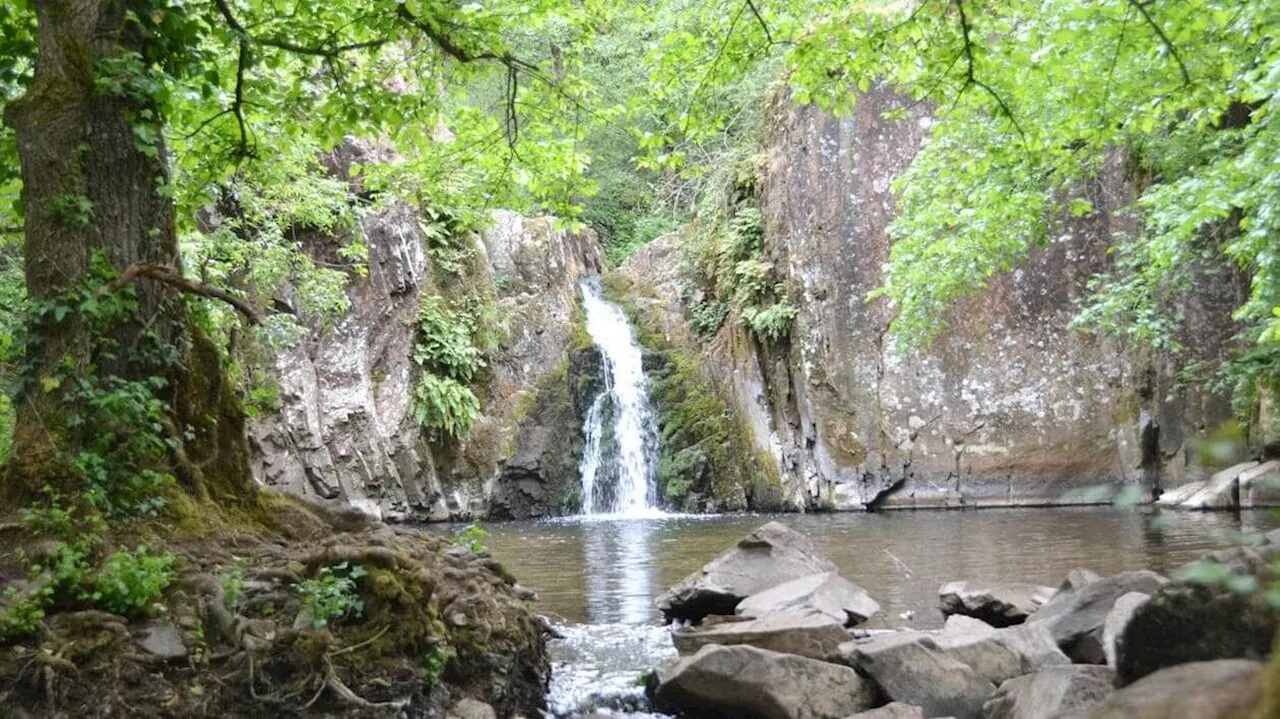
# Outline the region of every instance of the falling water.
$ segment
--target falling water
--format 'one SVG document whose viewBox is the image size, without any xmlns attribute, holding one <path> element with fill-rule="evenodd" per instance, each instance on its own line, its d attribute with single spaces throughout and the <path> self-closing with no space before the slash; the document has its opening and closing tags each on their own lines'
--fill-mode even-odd
<svg viewBox="0 0 1280 719">
<path fill-rule="evenodd" d="M 587 331 L 601 352 L 605 385 L 590 407 L 584 421 L 585 450 L 579 467 L 582 480 L 583 513 L 588 515 L 649 516 L 656 514 L 654 480 L 657 433 L 655 420 L 648 401 L 648 383 L 642 368 L 642 354 L 631 327 L 621 309 L 603 299 L 597 279 L 588 279 L 582 284 Z"/>
</svg>

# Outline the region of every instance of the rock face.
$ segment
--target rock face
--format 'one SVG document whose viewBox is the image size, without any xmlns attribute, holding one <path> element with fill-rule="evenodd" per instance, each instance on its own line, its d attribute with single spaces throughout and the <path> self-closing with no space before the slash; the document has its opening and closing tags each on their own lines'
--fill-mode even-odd
<svg viewBox="0 0 1280 719">
<path fill-rule="evenodd" d="M 825 572 L 795 579 L 750 596 L 740 602 L 735 609 L 736 614 L 750 618 L 756 618 L 783 611 L 807 613 L 812 612 L 826 616 L 845 626 L 855 626 L 879 612 L 880 606 L 862 588 L 833 572 Z"/>
<path fill-rule="evenodd" d="M 1185 664 L 1161 670 L 1117 692 L 1100 704 L 1064 715 L 1063 719 L 1182 719 L 1227 719 L 1231 717 L 1252 716 L 1247 712 L 1259 695 L 1258 679 L 1260 664 L 1245 660 L 1221 660 Z"/>
<path fill-rule="evenodd" d="M 447 448 L 431 443 L 411 416 L 410 400 L 419 373 L 412 359 L 421 295 L 437 291 L 437 274 L 420 229 L 421 215 L 408 205 L 394 204 L 360 221 L 369 253 L 366 277 L 353 276 L 347 289 L 351 308 L 329 326 L 307 326 L 308 337 L 274 355 L 271 370 L 279 390 L 279 410 L 255 418 L 250 430 L 255 475 L 261 483 L 334 506 L 352 506 L 377 516 L 435 520 L 487 514 L 492 494 L 501 494 L 510 514 L 554 514 L 559 497 L 547 496 L 571 468 L 576 476 L 573 441 L 578 437 L 571 398 L 537 398 L 538 381 L 559 371 L 563 379 L 578 303 L 578 280 L 603 269 L 602 249 L 593 233 L 574 234 L 555 229 L 550 218 L 525 219 L 511 212 L 495 212 L 492 227 L 473 239 L 466 282 L 494 300 L 508 332 L 490 364 L 489 386 L 479 388 L 484 413 L 466 443 Z M 536 405 L 533 419 L 560 432 L 522 432 L 521 406 Z M 327 238 L 315 238 L 307 248 L 321 258 L 333 253 Z"/>
<path fill-rule="evenodd" d="M 925 353 L 900 356 L 887 329 L 894 311 L 885 300 L 866 302 L 867 294 L 881 285 L 890 245 L 887 227 L 896 215 L 892 182 L 908 167 L 931 126 L 927 108 L 879 87 L 861 96 L 849 117 L 835 118 L 812 107 L 797 108 L 780 99 L 771 110 L 766 165 L 757 195 L 765 232 L 764 256 L 779 273 L 798 312 L 785 346 L 763 347 L 731 320 L 702 348 L 707 367 L 731 393 L 751 428 L 755 444 L 776 462 L 786 501 L 803 508 L 929 507 L 1067 503 L 1088 501 L 1072 491 L 1100 483 L 1172 487 L 1207 474 L 1183 450 L 1204 427 L 1213 428 L 1232 417 L 1228 399 L 1198 387 L 1171 392 L 1176 371 L 1186 360 L 1221 360 L 1238 328 L 1229 317 L 1245 280 L 1231 270 L 1203 282 L 1185 304 L 1187 358 L 1131 357 L 1110 341 L 1070 329 L 1092 273 L 1108 268 L 1111 235 L 1128 227 L 1117 211 L 1134 197 L 1119 155 L 1081 190 L 1096 210 L 1083 217 L 1057 217 L 1046 242 L 1012 272 L 991 278 L 988 288 L 949 313 L 950 329 Z M 668 318 L 663 331 L 673 337 L 691 318 L 690 300 L 681 298 L 674 242 L 626 262 L 621 271 L 636 281 L 637 303 L 659 307 Z M 905 117 L 886 121 L 886 113 L 901 110 Z"/>
<path fill-rule="evenodd" d="M 945 584 L 939 591 L 940 602 L 939 607 L 944 616 L 959 614 L 979 619 L 995 627 L 1004 627 L 1021 623 L 1056 593 L 1054 588 L 1027 584 L 1006 584 L 994 586 L 983 586 L 961 581 Z"/>
<path fill-rule="evenodd" d="M 1103 639 L 1104 626 L 1108 615 L 1119 598 L 1131 592 L 1153 593 L 1167 581 L 1164 577 L 1146 570 L 1117 574 L 1085 585 L 1078 589 L 1065 589 L 1060 591 L 1028 620 L 1028 624 L 1046 628 L 1062 650 L 1076 662 L 1098 664 L 1106 662 Z"/>
<path fill-rule="evenodd" d="M 763 719 L 833 719 L 857 713 L 876 705 L 875 687 L 851 669 L 831 663 L 744 646 L 724 646 L 710 645 L 681 660 L 661 680 L 654 693 L 655 709 L 672 712 L 706 712 L 713 716 L 759 717 Z"/>
<path fill-rule="evenodd" d="M 983 719 L 1038 719 L 1054 717 L 1068 710 L 1084 708 L 1105 698 L 1113 692 L 1114 671 L 1106 667 L 1073 665 L 1052 668 L 1005 681 L 983 708 Z"/>
<path fill-rule="evenodd" d="M 655 603 L 666 618 L 697 621 L 710 614 L 732 614 L 737 604 L 745 598 L 789 581 L 814 574 L 835 571 L 835 565 L 818 551 L 810 539 L 775 520 L 759 527 L 729 549 L 658 597 Z"/>
</svg>

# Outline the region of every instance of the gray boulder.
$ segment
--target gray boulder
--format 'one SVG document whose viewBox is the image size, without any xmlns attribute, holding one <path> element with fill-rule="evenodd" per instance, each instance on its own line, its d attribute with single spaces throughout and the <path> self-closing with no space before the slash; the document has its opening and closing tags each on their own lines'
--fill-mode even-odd
<svg viewBox="0 0 1280 719">
<path fill-rule="evenodd" d="M 799 612 L 818 612 L 831 617 L 846 626 L 853 626 L 863 622 L 880 611 L 880 606 L 861 587 L 833 572 L 824 572 L 795 579 L 751 595 L 737 605 L 736 614 L 751 618 L 756 618 L 780 611 Z"/>
<path fill-rule="evenodd" d="M 1107 666 L 1117 667 L 1117 646 L 1118 640 L 1131 620 L 1136 610 L 1150 599 L 1150 595 L 1138 592 L 1130 592 L 1118 598 L 1104 621 L 1103 632 L 1103 645 Z"/>
<path fill-rule="evenodd" d="M 962 615 L 956 614 L 947 617 L 942 631 L 943 635 L 952 636 L 965 636 L 989 634 L 998 630 L 990 625 L 978 619 Z"/>
<path fill-rule="evenodd" d="M 717 557 L 658 597 L 655 602 L 668 621 L 675 619 L 698 621 L 709 614 L 731 614 L 743 599 L 789 581 L 814 574 L 837 571 L 835 565 L 817 549 L 809 538 L 774 520 L 754 530 L 734 546 Z"/>
<path fill-rule="evenodd" d="M 985 634 L 949 635 L 945 632 L 934 640 L 942 653 L 970 667 L 980 676 L 996 686 L 1011 678 L 1033 673 L 1052 667 L 1071 664 L 1070 660 L 1058 647 L 1046 628 L 1039 626 L 1019 626 L 993 630 Z"/>
<path fill-rule="evenodd" d="M 655 709 L 670 713 L 703 712 L 716 716 L 748 717 L 766 719 L 836 719 L 869 709 L 878 702 L 874 685 L 847 667 L 798 656 L 767 651 L 753 647 L 708 645 L 692 656 L 681 659 L 658 683 L 653 696 Z"/>
<path fill-rule="evenodd" d="M 893 702 L 881 707 L 849 716 L 844 719 L 925 719 L 924 710 L 920 707 L 899 702 Z"/>
<path fill-rule="evenodd" d="M 1065 713 L 1059 719 L 1188 719 L 1223 719 L 1227 717 L 1250 716 L 1246 713 L 1257 694 L 1256 679 L 1262 665 L 1248 660 L 1219 660 L 1210 662 L 1195 662 L 1162 669 L 1115 693 L 1099 704 Z"/>
<path fill-rule="evenodd" d="M 1091 570 L 1083 568 L 1077 568 L 1070 571 L 1058 589 L 1059 592 L 1070 590 L 1077 590 L 1102 579 L 1102 576 Z"/>
<path fill-rule="evenodd" d="M 1241 474 L 1239 479 L 1240 487 L 1240 508 L 1245 509 L 1271 507 L 1280 506 L 1280 460 L 1270 460 Z"/>
<path fill-rule="evenodd" d="M 860 674 L 870 677 L 889 700 L 920 706 L 928 717 L 954 716 L 960 719 L 975 719 L 980 716 L 983 703 L 994 693 L 996 686 L 968 665 L 946 655 L 929 635 L 922 632 L 908 632 L 860 642 L 852 642 L 841 646 L 837 656 L 838 660 L 857 669 Z"/>
<path fill-rule="evenodd" d="M 1069 710 L 1083 708 L 1101 701 L 1113 692 L 1114 671 L 1104 666 L 1069 665 L 1049 668 L 1036 673 L 1009 679 L 1001 684 L 994 696 L 984 704 L 983 719 L 1047 719 Z"/>
<path fill-rule="evenodd" d="M 819 613 L 777 612 L 756 619 L 722 622 L 674 632 L 670 635 L 677 650 L 681 655 L 693 654 L 708 644 L 727 645 L 745 644 L 772 651 L 824 660 L 851 638 L 842 623 L 827 615 Z"/>
<path fill-rule="evenodd" d="M 1118 598 L 1131 592 L 1152 593 L 1167 582 L 1165 578 L 1147 569 L 1117 574 L 1085 585 L 1077 589 L 1061 590 L 1028 620 L 1028 624 L 1034 624 L 1046 627 L 1060 648 L 1075 661 L 1081 663 L 1102 664 L 1107 660 L 1103 644 L 1103 631 L 1106 618 Z"/>
<path fill-rule="evenodd" d="M 940 606 L 943 616 L 962 615 L 976 618 L 996 627 L 1002 627 L 1020 624 L 1054 595 L 1056 590 L 1052 587 L 1031 584 L 1015 583 L 992 585 L 981 585 L 958 581 L 943 585 L 939 590 Z"/>
</svg>

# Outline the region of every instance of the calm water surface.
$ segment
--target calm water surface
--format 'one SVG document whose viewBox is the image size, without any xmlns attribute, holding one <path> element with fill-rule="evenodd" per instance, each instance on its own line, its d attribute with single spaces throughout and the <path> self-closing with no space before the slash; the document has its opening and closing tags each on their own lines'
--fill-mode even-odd
<svg viewBox="0 0 1280 719">
<path fill-rule="evenodd" d="M 1278 526 L 1271 513 L 1181 513 L 1156 516 L 1146 511 L 1112 508 L 1046 508 L 764 516 L 744 515 L 705 517 L 683 516 L 641 520 L 569 520 L 488 524 L 487 548 L 525 584 L 539 593 L 536 610 L 567 623 L 651 625 L 660 621 L 653 598 L 724 550 L 756 526 L 774 518 L 813 538 L 847 577 L 862 586 L 882 605 L 883 611 L 868 627 L 902 627 L 901 613 L 914 610 L 913 626 L 925 629 L 942 625 L 936 606 L 939 585 L 959 578 L 979 582 L 1024 581 L 1057 586 L 1069 570 L 1081 566 L 1103 574 L 1148 567 L 1164 574 L 1245 532 L 1265 531 Z"/>
</svg>

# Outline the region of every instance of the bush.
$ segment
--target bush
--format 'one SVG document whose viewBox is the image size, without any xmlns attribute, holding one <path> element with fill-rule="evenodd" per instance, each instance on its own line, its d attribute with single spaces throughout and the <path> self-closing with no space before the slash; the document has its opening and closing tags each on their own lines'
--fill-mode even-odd
<svg viewBox="0 0 1280 719">
<path fill-rule="evenodd" d="M 321 569 L 319 577 L 298 582 L 297 589 L 302 598 L 304 608 L 309 611 L 312 627 L 318 629 L 326 627 L 331 620 L 341 619 L 353 615 L 357 617 L 362 616 L 364 604 L 358 592 L 356 580 L 366 575 L 366 570 L 360 565 L 353 566 L 344 562 L 334 566 Z"/>
<path fill-rule="evenodd" d="M 81 595 L 104 610 L 118 614 L 132 614 L 149 607 L 161 596 L 162 591 L 175 580 L 174 556 L 168 553 L 152 554 L 147 546 L 142 545 L 131 551 L 121 550 L 111 555 L 93 577 L 90 591 Z"/>
</svg>

